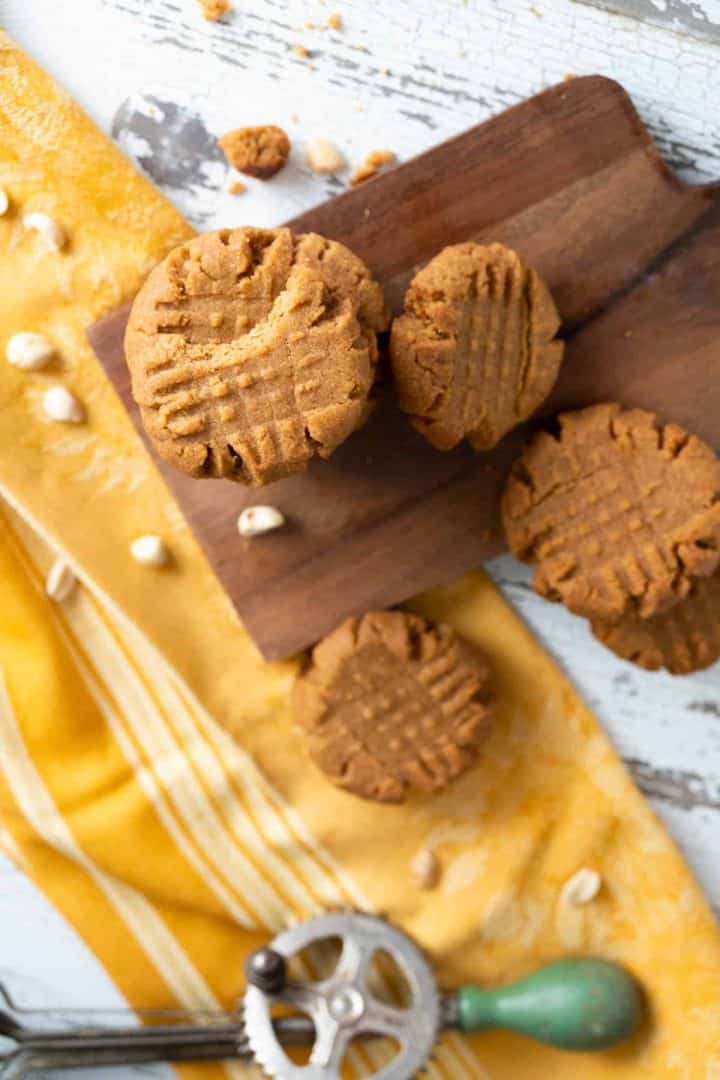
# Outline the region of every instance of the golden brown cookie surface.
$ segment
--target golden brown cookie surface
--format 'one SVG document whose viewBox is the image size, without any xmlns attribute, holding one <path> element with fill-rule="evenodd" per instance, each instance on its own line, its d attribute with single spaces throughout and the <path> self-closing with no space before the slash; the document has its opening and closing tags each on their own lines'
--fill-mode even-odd
<svg viewBox="0 0 720 1080">
<path fill-rule="evenodd" d="M 313 234 L 294 236 L 288 229 L 266 230 L 247 228 L 204 234 L 172 252 L 151 274 L 133 304 L 124 344 L 134 391 L 145 427 L 161 456 L 192 476 L 227 477 L 257 486 L 304 469 L 312 455 L 327 457 L 367 418 L 378 356 L 376 334 L 388 324 L 382 293 L 363 263 L 344 246 Z"/>
<path fill-rule="evenodd" d="M 316 646 L 309 669 L 296 681 L 293 699 L 296 718 L 306 731 L 311 755 L 333 783 L 361 797 L 382 802 L 401 802 L 411 789 L 428 792 L 441 789 L 473 763 L 491 722 L 490 670 L 483 656 L 444 625 L 434 626 L 419 616 L 400 612 L 379 612 L 348 620 Z"/>
<path fill-rule="evenodd" d="M 393 375 L 401 408 L 411 416 L 414 426 L 438 449 L 449 450 L 466 438 L 476 450 L 492 448 L 508 431 L 529 417 L 548 395 L 556 380 L 563 354 L 563 343 L 554 339 L 561 322 L 550 293 L 534 270 L 524 267 L 515 252 L 499 244 L 466 243 L 447 247 L 415 276 L 405 296 L 405 312 L 393 322 L 390 347 Z"/>
<path fill-rule="evenodd" d="M 675 424 L 662 425 L 653 414 L 639 410 L 624 410 L 618 404 L 603 404 L 560 416 L 560 434 L 541 433 L 533 439 L 513 467 L 503 498 L 503 518 L 508 544 L 516 557 L 536 564 L 534 587 L 543 597 L 564 602 L 571 611 L 595 619 L 616 620 L 629 611 L 644 619 L 669 609 L 689 592 L 694 578 L 712 576 L 720 563 L 720 463 L 710 448 Z"/>
<path fill-rule="evenodd" d="M 695 580 L 688 594 L 668 611 L 647 619 L 642 619 L 633 614 L 625 615 L 616 623 L 596 621 L 592 623 L 593 634 L 605 646 L 622 658 L 650 671 L 665 669 L 676 675 L 682 675 L 705 669 L 720 659 L 720 574 L 716 573 L 712 578 Z"/>
<path fill-rule="evenodd" d="M 244 127 L 230 131 L 217 139 L 229 164 L 245 174 L 262 179 L 269 179 L 280 171 L 287 163 L 290 153 L 290 141 L 284 130 L 274 125 L 265 125 L 254 127 Z"/>
</svg>

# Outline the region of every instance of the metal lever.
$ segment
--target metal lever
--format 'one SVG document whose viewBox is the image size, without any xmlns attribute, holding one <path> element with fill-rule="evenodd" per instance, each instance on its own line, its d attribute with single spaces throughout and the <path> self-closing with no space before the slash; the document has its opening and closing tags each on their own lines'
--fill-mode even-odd
<svg viewBox="0 0 720 1080">
<path fill-rule="evenodd" d="M 242 1052 L 242 1028 L 239 1022 L 208 1026 L 178 1025 L 124 1029 L 113 1028 L 73 1032 L 59 1031 L 37 1032 L 21 1026 L 3 1013 L 0 1017 L 0 1035 L 12 1040 L 16 1046 L 0 1062 L 0 1077 L 4 1080 L 18 1080 L 42 1069 L 97 1068 L 118 1064 L 134 1064 L 173 1061 L 219 1060 L 239 1057 Z"/>
<path fill-rule="evenodd" d="M 0 1080 L 20 1080 L 42 1070 L 78 1068 L 102 1068 L 113 1065 L 239 1059 L 250 1060 L 241 1019 L 234 1016 L 225 1022 L 208 1024 L 170 1024 L 128 1028 L 91 1028 L 72 1031 L 37 1031 L 24 1027 L 6 1012 L 0 1012 L 0 1037 L 16 1045 L 0 1059 Z M 285 1045 L 305 1045 L 312 1040 L 312 1025 L 301 1017 L 287 1017 L 277 1021 L 278 1036 Z"/>
</svg>

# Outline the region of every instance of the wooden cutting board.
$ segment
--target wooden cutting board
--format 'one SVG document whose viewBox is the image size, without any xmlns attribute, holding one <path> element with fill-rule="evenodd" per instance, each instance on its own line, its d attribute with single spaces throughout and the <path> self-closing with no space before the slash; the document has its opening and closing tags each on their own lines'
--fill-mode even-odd
<svg viewBox="0 0 720 1080">
<path fill-rule="evenodd" d="M 648 407 L 685 425 L 720 448 L 720 196 L 714 187 L 691 188 L 677 180 L 660 158 L 624 89 L 606 78 L 590 77 L 566 82 L 289 222 L 296 231 L 315 231 L 344 242 L 368 263 L 396 311 L 411 274 L 445 245 L 471 239 L 509 243 L 546 278 L 561 309 L 568 348 L 557 390 L 542 413 L 608 399 Z M 281 658 L 314 642 L 350 614 L 393 605 L 426 588 L 450 580 L 503 549 L 497 506 L 507 470 L 528 432 L 514 432 L 492 453 L 436 452 L 411 430 L 386 390 L 371 421 L 325 462 L 314 462 L 308 472 L 257 491 L 219 480 L 192 480 L 155 459 L 244 622 L 266 659 Z M 140 427 L 121 346 L 127 307 L 93 326 L 87 335 L 134 420 Z M 240 510 L 258 502 L 275 504 L 287 516 L 288 528 L 251 541 L 241 539 L 235 526 Z"/>
</svg>

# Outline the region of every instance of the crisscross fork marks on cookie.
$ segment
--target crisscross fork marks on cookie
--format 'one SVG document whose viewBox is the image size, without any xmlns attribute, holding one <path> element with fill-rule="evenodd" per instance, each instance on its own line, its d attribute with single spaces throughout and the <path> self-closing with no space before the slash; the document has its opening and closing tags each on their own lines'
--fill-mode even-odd
<svg viewBox="0 0 720 1080">
<path fill-rule="evenodd" d="M 450 449 L 465 438 L 479 451 L 494 446 L 508 430 L 527 418 L 547 396 L 557 376 L 563 353 L 563 343 L 554 339 L 561 322 L 550 294 L 534 270 L 524 267 L 516 253 L 498 243 L 487 246 L 468 243 L 447 247 L 415 276 L 405 296 L 405 312 L 393 323 L 390 346 L 392 367 L 401 407 L 410 414 L 413 424 L 439 449 Z"/>
<path fill-rule="evenodd" d="M 712 575 L 720 562 L 720 465 L 711 449 L 673 424 L 662 426 L 652 414 L 638 410 L 623 411 L 619 405 L 605 404 L 562 416 L 558 436 L 542 433 L 527 447 L 514 467 L 503 498 L 503 517 L 509 545 L 517 556 L 536 563 L 535 589 L 550 599 L 562 600 L 572 611 L 594 618 L 614 620 L 631 610 L 644 619 L 670 608 L 688 593 L 693 579 Z"/>
<path fill-rule="evenodd" d="M 418 616 L 386 611 L 347 621 L 316 648 L 310 669 L 297 681 L 294 697 L 298 721 L 307 729 L 311 756 L 336 784 L 364 797 L 384 801 L 400 801 L 411 788 L 430 792 L 442 787 L 471 764 L 487 732 L 491 714 L 488 667 L 480 654 L 455 636 L 448 627 L 433 627 Z"/>
<path fill-rule="evenodd" d="M 177 249 L 153 272 L 134 303 L 126 338 L 126 350 L 142 419 L 160 454 L 193 476 L 224 476 L 259 485 L 303 469 L 313 455 L 328 456 L 369 414 L 377 361 L 377 333 L 388 324 L 382 293 L 361 261 L 341 245 L 310 234 L 296 238 L 287 230 L 238 229 L 206 234 Z"/>
</svg>

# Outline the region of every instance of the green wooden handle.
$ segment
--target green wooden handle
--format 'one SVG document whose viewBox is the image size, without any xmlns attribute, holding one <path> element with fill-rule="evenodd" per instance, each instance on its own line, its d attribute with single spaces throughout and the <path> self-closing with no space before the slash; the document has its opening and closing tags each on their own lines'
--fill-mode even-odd
<svg viewBox="0 0 720 1080">
<path fill-rule="evenodd" d="M 620 967 L 605 960 L 592 958 L 566 958 L 545 966 L 521 981 L 505 987 L 493 989 L 465 986 L 457 991 L 458 1026 L 467 1033 L 493 1028 L 510 1029 L 551 1045 L 568 1050 L 597 1050 L 609 1047 L 625 1039 L 636 1029 L 643 1012 L 642 992 L 634 979 Z"/>
</svg>

